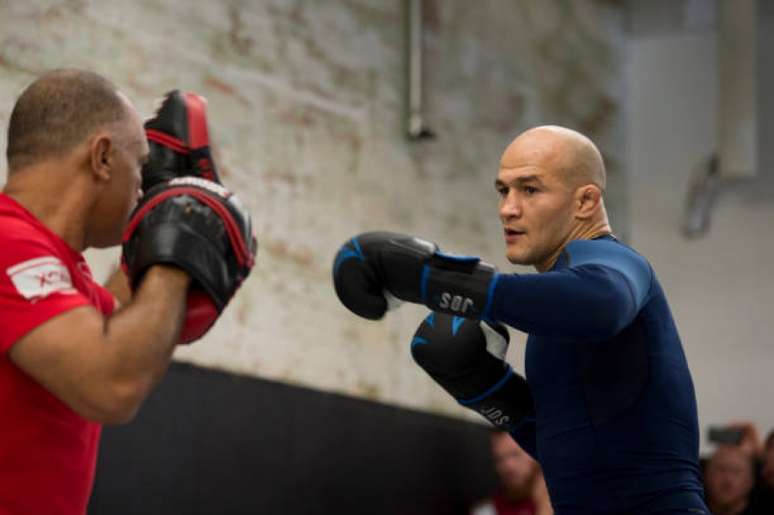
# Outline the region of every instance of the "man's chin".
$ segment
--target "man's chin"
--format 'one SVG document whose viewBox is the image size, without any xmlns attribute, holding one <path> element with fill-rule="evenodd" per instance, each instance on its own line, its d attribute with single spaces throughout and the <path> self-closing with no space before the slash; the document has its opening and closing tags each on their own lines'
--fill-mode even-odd
<svg viewBox="0 0 774 515">
<path fill-rule="evenodd" d="M 506 257 L 511 264 L 529 266 L 534 264 L 534 262 L 529 256 L 525 256 L 524 254 L 506 251 Z"/>
</svg>

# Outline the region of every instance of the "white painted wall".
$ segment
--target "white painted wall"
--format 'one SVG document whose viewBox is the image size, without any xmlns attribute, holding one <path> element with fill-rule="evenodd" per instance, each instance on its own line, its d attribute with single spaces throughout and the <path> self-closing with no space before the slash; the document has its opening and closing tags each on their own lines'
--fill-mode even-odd
<svg viewBox="0 0 774 515">
<path fill-rule="evenodd" d="M 385 229 L 417 234 L 438 241 L 446 250 L 479 255 L 506 268 L 493 184 L 500 153 L 515 134 L 535 124 L 557 123 L 579 128 L 597 141 L 611 164 L 611 205 L 619 231 L 625 232 L 620 56 L 623 38 L 622 6 L 602 0 L 506 2 L 502 0 L 426 0 L 426 120 L 439 137 L 434 142 L 409 143 L 404 136 L 405 54 L 403 2 L 371 0 L 221 0 L 103 0 L 99 1 L 15 0 L 0 3 L 0 121 L 5 128 L 15 97 L 41 70 L 67 66 L 88 67 L 109 76 L 133 99 L 142 113 L 149 114 L 155 98 L 174 87 L 198 91 L 209 99 L 212 133 L 219 146 L 224 181 L 237 191 L 254 214 L 260 245 L 256 268 L 212 332 L 203 340 L 176 352 L 176 360 L 457 416 L 466 414 L 411 361 L 408 342 L 426 310 L 408 305 L 379 323 L 358 319 L 339 304 L 332 289 L 330 269 L 337 247 L 356 232 Z M 118 253 L 88 253 L 98 275 L 104 277 Z M 514 361 L 522 369 L 523 338 L 515 335 Z"/>
<path fill-rule="evenodd" d="M 680 331 L 696 386 L 703 439 L 708 425 L 732 421 L 752 419 L 764 433 L 774 428 L 774 257 L 774 180 L 732 184 L 722 187 L 708 236 L 694 241 L 683 239 L 679 230 L 686 191 L 693 169 L 715 150 L 717 82 L 714 26 L 710 23 L 699 30 L 687 28 L 661 33 L 635 34 L 629 42 L 626 61 L 628 87 L 627 104 L 628 170 L 632 244 L 651 261 L 666 291 Z M 702 441 L 703 450 L 707 450 L 707 441 Z"/>
<path fill-rule="evenodd" d="M 404 46 L 400 2 L 191 1 L 187 0 L 100 1 L 27 0 L 0 2 L 0 121 L 5 128 L 14 98 L 36 73 L 55 66 L 86 66 L 110 76 L 135 100 L 141 112 L 149 114 L 153 99 L 171 87 L 189 88 L 207 95 L 227 183 L 238 189 L 256 217 L 261 246 L 256 269 L 215 330 L 205 340 L 176 353 L 179 360 L 458 416 L 464 413 L 410 361 L 407 343 L 424 310 L 406 306 L 379 324 L 358 320 L 343 309 L 333 296 L 328 269 L 337 246 L 352 233 L 376 227 L 412 232 L 436 239 L 449 250 L 479 254 L 505 268 L 491 187 L 500 151 L 517 131 L 538 123 L 562 123 L 586 130 L 600 143 L 613 173 L 613 226 L 654 263 L 674 310 L 696 383 L 702 425 L 752 417 L 765 430 L 774 426 L 774 378 L 774 274 L 768 270 L 774 254 L 774 203 L 757 185 L 729 187 L 722 192 L 709 237 L 687 242 L 678 233 L 685 190 L 693 167 L 714 149 L 716 95 L 711 0 L 629 2 L 635 28 L 626 48 L 621 9 L 608 2 L 521 1 L 504 10 L 502 0 L 428 1 L 425 41 L 427 120 L 440 137 L 433 143 L 411 144 L 403 138 Z M 116 256 L 114 252 L 88 254 L 99 275 L 105 275 Z M 521 369 L 524 337 L 515 333 L 511 360 Z M 623 169 L 628 169 L 631 182 L 627 191 Z M 623 78 L 629 86 L 624 103 Z"/>
</svg>

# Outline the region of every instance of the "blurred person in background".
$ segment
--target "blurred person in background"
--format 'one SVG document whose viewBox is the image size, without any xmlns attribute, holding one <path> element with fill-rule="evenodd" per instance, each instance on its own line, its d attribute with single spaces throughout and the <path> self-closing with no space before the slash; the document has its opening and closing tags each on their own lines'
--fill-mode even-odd
<svg viewBox="0 0 774 515">
<path fill-rule="evenodd" d="M 761 513 L 774 514 L 774 429 L 768 435 L 760 453 L 760 470 L 752 497 L 752 504 L 757 511 Z"/>
<path fill-rule="evenodd" d="M 731 474 L 733 467 L 727 451 L 721 452 L 721 448 L 728 447 L 737 451 L 737 456 L 744 456 L 745 463 L 750 463 L 752 467 L 752 488 L 749 494 L 744 513 L 774 514 L 774 431 L 770 432 L 765 442 L 762 444 L 756 425 L 749 421 L 736 421 L 717 429 L 721 437 L 714 442 L 722 445 L 715 454 L 724 454 L 720 461 L 725 468 L 725 472 L 719 472 L 713 469 L 713 481 L 717 481 L 718 487 L 722 486 L 722 491 L 713 493 L 715 498 L 727 498 L 735 489 L 730 483 L 745 483 L 747 474 L 746 468 L 741 474 L 736 474 L 730 479 L 721 479 L 724 474 Z M 709 461 L 705 470 L 705 478 L 706 471 L 709 466 Z M 713 438 L 712 431 L 710 437 L 711 442 Z M 708 499 L 710 494 L 708 490 Z"/>
<path fill-rule="evenodd" d="M 753 457 L 741 446 L 729 444 L 721 444 L 707 461 L 704 477 L 707 503 L 712 515 L 749 515 L 762 512 L 754 511 L 751 505 L 751 493 L 754 485 L 755 475 L 755 466 Z"/>
<path fill-rule="evenodd" d="M 513 440 L 507 432 L 494 429 L 491 434 L 491 445 L 494 464 L 500 483 L 499 488 L 492 496 L 476 504 L 471 511 L 471 515 L 552 515 L 553 511 L 540 465 Z"/>
</svg>

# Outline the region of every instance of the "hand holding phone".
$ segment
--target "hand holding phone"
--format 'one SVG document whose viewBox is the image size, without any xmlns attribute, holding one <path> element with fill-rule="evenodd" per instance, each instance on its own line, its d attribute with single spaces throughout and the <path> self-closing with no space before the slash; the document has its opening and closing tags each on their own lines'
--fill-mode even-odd
<svg viewBox="0 0 774 515">
<path fill-rule="evenodd" d="M 743 430 L 737 428 L 721 426 L 710 426 L 708 429 L 708 441 L 718 444 L 722 444 L 739 445 L 743 436 Z"/>
</svg>

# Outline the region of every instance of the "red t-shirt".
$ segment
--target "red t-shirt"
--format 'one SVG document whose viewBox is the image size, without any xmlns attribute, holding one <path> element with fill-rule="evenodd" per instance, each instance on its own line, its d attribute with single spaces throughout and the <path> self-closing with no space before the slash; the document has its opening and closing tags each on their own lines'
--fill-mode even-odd
<svg viewBox="0 0 774 515">
<path fill-rule="evenodd" d="M 509 500 L 501 494 L 498 494 L 493 497 L 493 502 L 496 508 L 498 515 L 534 515 L 536 512 L 536 507 L 533 501 L 529 499 L 517 502 L 514 502 Z"/>
<path fill-rule="evenodd" d="M 79 306 L 92 305 L 108 316 L 114 308 L 114 299 L 110 292 L 93 281 L 90 271 L 83 257 L 10 197 L 0 193 L 0 414 L 0 515 L 81 515 L 85 513 L 93 482 L 101 425 L 85 420 L 13 364 L 7 352 L 25 334 L 53 317 Z"/>
<path fill-rule="evenodd" d="M 498 491 L 491 497 L 479 503 L 470 511 L 470 515 L 535 515 L 537 512 L 537 507 L 532 499 L 527 499 L 520 501 L 511 501 L 503 495 L 502 491 Z"/>
</svg>

